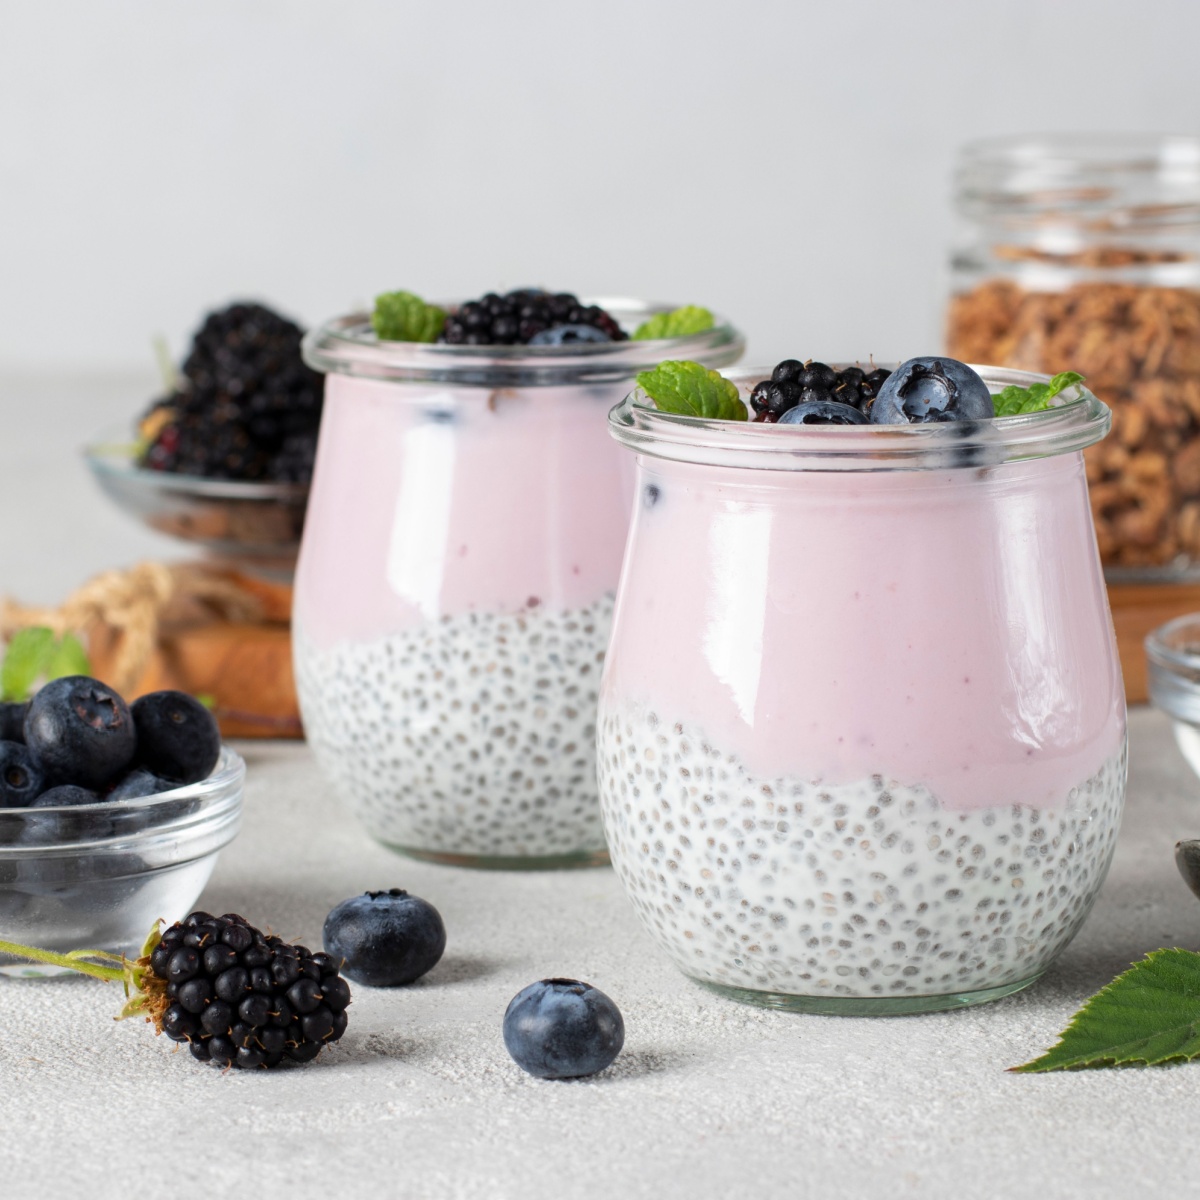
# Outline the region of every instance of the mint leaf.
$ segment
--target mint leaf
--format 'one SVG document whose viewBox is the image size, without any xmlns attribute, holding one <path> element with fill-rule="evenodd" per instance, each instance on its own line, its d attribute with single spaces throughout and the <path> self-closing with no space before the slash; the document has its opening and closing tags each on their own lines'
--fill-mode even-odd
<svg viewBox="0 0 1200 1200">
<path fill-rule="evenodd" d="M 636 378 L 637 383 L 662 411 L 710 419 L 747 420 L 747 411 L 736 385 L 718 373 L 695 362 L 683 360 L 663 362 L 653 369 L 639 373 Z"/>
<path fill-rule="evenodd" d="M 10 641 L 0 669 L 0 699 L 7 701 L 22 701 L 29 696 L 36 681 L 44 675 L 55 652 L 56 640 L 52 631 L 45 627 L 32 627 L 18 631 Z"/>
<path fill-rule="evenodd" d="M 89 658 L 83 646 L 73 634 L 66 633 L 53 649 L 44 672 L 46 681 L 66 676 L 79 675 L 91 675 L 91 666 Z"/>
<path fill-rule="evenodd" d="M 446 319 L 446 312 L 438 306 L 427 304 L 415 294 L 403 290 L 382 294 L 376 297 L 371 321 L 379 340 L 429 343 L 434 342 L 441 333 Z"/>
<path fill-rule="evenodd" d="M 1153 951 L 1096 994 L 1077 1012 L 1061 1035 L 1059 1042 L 1042 1056 L 1012 1070 L 1025 1073 L 1082 1068 L 1140 1064 L 1148 1066 L 1200 1057 L 1200 954 L 1176 948 Z"/>
<path fill-rule="evenodd" d="M 1047 409 L 1052 399 L 1067 388 L 1083 381 L 1084 377 L 1077 372 L 1063 372 L 1054 376 L 1049 383 L 1034 383 L 1027 389 L 1011 384 L 993 397 L 994 413 L 996 417 L 1022 415 Z"/>
<path fill-rule="evenodd" d="M 632 335 L 632 340 L 646 340 L 681 337 L 703 332 L 713 328 L 715 321 L 713 314 L 705 308 L 691 305 L 687 305 L 669 312 L 656 314 L 641 324 Z"/>
</svg>

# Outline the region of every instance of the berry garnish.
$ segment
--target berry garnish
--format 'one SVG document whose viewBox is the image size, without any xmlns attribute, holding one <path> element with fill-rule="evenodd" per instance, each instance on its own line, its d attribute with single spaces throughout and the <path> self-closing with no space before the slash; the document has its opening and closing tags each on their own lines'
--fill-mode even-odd
<svg viewBox="0 0 1200 1200">
<path fill-rule="evenodd" d="M 188 784 L 206 778 L 216 765 L 220 754 L 221 739 L 217 723 L 209 710 L 196 699 L 182 692 L 169 690 L 147 694 L 136 700 L 130 710 L 136 734 L 138 763 L 154 775 Z"/>
<path fill-rule="evenodd" d="M 810 406 L 834 404 L 851 407 L 865 414 L 876 395 L 876 384 L 889 376 L 886 370 L 872 370 L 868 375 L 860 367 L 852 366 L 837 370 L 827 364 L 811 360 L 785 359 L 776 365 L 769 379 L 757 383 L 751 393 L 750 402 L 759 420 L 769 423 L 821 423 L 852 424 L 865 423 L 846 416 L 838 410 L 815 409 Z M 803 420 L 797 418 L 784 422 L 784 415 L 799 405 L 807 405 Z M 818 420 L 818 413 L 826 414 Z"/>
<path fill-rule="evenodd" d="M 441 335 L 446 319 L 446 311 L 436 305 L 428 304 L 413 293 L 401 290 L 382 294 L 376 297 L 371 320 L 376 334 L 380 340 L 422 343 L 433 343 Z"/>
<path fill-rule="evenodd" d="M 41 769 L 26 746 L 21 743 L 4 740 L 0 742 L 0 808 L 29 806 L 44 789 L 44 777 Z"/>
<path fill-rule="evenodd" d="M 140 426 L 147 445 L 139 464 L 154 470 L 223 479 L 307 484 L 311 477 L 323 400 L 324 378 L 305 365 L 301 356 L 302 328 L 260 304 L 238 303 L 207 315 L 182 366 L 183 379 L 149 409 Z"/>
<path fill-rule="evenodd" d="M 633 340 L 647 340 L 686 337 L 714 328 L 715 318 L 708 309 L 698 306 L 686 305 L 667 312 L 655 314 L 638 326 L 632 336 Z"/>
<path fill-rule="evenodd" d="M 777 421 L 781 425 L 804 424 L 802 425 L 864 425 L 868 423 L 868 418 L 854 406 L 834 400 L 806 400 L 787 410 Z"/>
<path fill-rule="evenodd" d="M 907 424 L 990 419 L 995 415 L 990 391 L 980 376 L 966 364 L 944 357 L 921 357 L 908 360 L 895 370 L 880 388 L 871 409 L 871 422 L 877 424 Z"/>
<path fill-rule="evenodd" d="M 613 317 L 598 306 L 582 304 L 575 295 L 568 293 L 553 294 L 537 289 L 527 288 L 500 295 L 490 292 L 478 300 L 463 303 L 448 314 L 439 340 L 449 344 L 478 345 L 531 344 L 537 335 L 560 326 L 590 326 L 604 332 L 611 341 L 626 340 L 627 336 Z"/>
<path fill-rule="evenodd" d="M 608 1067 L 619 1054 L 624 1042 L 624 1023 L 619 1009 L 609 997 L 589 984 L 571 979 L 548 979 L 530 985 L 517 994 L 509 1004 L 503 1020 L 503 1037 L 509 1053 L 523 1070 L 539 1078 L 562 1079 L 592 1075 Z"/>
<path fill-rule="evenodd" d="M 373 987 L 388 987 L 408 984 L 423 976 L 441 959 L 446 943 L 446 932 L 440 913 L 428 902 L 401 889 L 368 893 L 341 902 L 327 915 L 323 931 L 324 948 L 352 981 Z"/>
<path fill-rule="evenodd" d="M 687 360 L 661 362 L 655 369 L 638 373 L 636 383 L 661 411 L 710 419 L 747 420 L 747 411 L 736 384 L 701 364 Z"/>
<path fill-rule="evenodd" d="M 237 914 L 218 917 L 196 911 L 160 933 L 156 925 L 137 960 L 88 949 L 65 955 L 0 940 L 0 952 L 22 959 L 59 966 L 105 980 L 123 983 L 130 998 L 117 1019 L 144 1013 L 147 1021 L 174 1041 L 188 1043 L 194 1058 L 224 1067 L 273 1067 L 288 1059 L 302 1064 L 315 1058 L 325 1046 L 339 1039 L 346 1029 L 350 990 L 330 957 L 257 930 Z"/>
<path fill-rule="evenodd" d="M 49 682 L 40 689 L 31 701 L 25 724 L 25 738 L 28 748 L 50 784 L 65 783 L 100 790 L 124 772 L 133 758 L 136 747 L 136 736 L 131 715 L 123 699 L 111 688 L 88 676 L 66 676 Z"/>
</svg>

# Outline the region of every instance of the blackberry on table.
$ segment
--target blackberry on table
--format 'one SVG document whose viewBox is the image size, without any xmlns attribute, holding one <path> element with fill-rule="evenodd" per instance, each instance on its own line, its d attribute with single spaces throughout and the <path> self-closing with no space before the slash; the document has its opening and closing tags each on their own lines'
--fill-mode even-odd
<svg viewBox="0 0 1200 1200">
<path fill-rule="evenodd" d="M 506 345 L 527 344 L 550 330 L 566 326 L 588 326 L 603 333 L 607 341 L 623 341 L 628 337 L 614 318 L 599 306 L 582 304 L 572 293 L 549 293 L 534 289 L 519 289 L 503 295 L 489 292 L 478 300 L 465 302 L 448 314 L 439 340 L 448 344 L 473 345 Z M 587 335 L 577 336 L 564 342 L 584 341 Z"/>
<path fill-rule="evenodd" d="M 224 1067 L 271 1068 L 287 1061 L 307 1063 L 344 1034 L 351 994 L 336 962 L 328 955 L 259 931 L 236 913 L 217 917 L 198 910 L 159 934 L 155 929 L 138 960 L 90 951 L 85 959 L 0 941 L 0 953 L 61 966 L 103 979 L 123 982 L 132 997 L 120 1016 L 144 1014 L 157 1030 L 176 1042 L 187 1043 L 194 1058 Z"/>
<path fill-rule="evenodd" d="M 310 479 L 323 401 L 323 377 L 303 364 L 300 348 L 304 330 L 261 304 L 238 303 L 207 315 L 183 364 L 181 384 L 172 394 L 154 401 L 140 425 L 148 444 L 140 463 L 150 469 L 219 479 L 305 483 Z"/>
</svg>

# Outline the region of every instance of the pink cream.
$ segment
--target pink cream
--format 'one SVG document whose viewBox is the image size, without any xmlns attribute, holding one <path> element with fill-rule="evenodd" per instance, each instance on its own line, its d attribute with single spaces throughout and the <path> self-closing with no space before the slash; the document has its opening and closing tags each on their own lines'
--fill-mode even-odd
<svg viewBox="0 0 1200 1200">
<path fill-rule="evenodd" d="M 643 458 L 640 492 L 618 602 L 600 709 L 630 702 L 652 708 L 663 722 L 689 722 L 759 778 L 791 777 L 831 784 L 851 783 L 879 774 L 909 785 L 925 784 L 947 809 L 968 810 L 1011 804 L 1056 807 L 1120 748 L 1125 733 L 1122 685 L 1087 501 L 1082 457 L 1075 453 L 982 471 L 840 472 L 750 471 Z"/>
</svg>

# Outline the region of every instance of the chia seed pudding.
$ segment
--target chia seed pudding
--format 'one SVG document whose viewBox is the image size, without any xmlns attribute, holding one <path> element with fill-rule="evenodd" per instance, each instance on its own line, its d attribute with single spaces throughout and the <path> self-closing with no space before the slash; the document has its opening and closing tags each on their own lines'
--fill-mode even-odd
<svg viewBox="0 0 1200 1200">
<path fill-rule="evenodd" d="M 686 974 L 704 983 L 742 991 L 838 998 L 949 996 L 1020 984 L 1037 977 L 1078 932 L 1108 871 L 1119 827 L 1126 773 L 1125 746 L 1052 808 L 1029 807 L 1014 796 L 995 806 L 971 811 L 947 811 L 926 787 L 877 776 L 831 787 L 799 776 L 759 779 L 697 727 L 662 719 L 650 708 L 626 702 L 601 708 L 598 758 L 601 802 L 612 860 L 646 928 Z"/>
<path fill-rule="evenodd" d="M 558 613 L 534 606 L 512 614 L 470 613 L 448 616 L 368 643 L 343 643 L 323 652 L 309 646 L 297 655 L 298 685 L 307 738 L 324 772 L 376 839 L 409 852 L 494 859 L 546 859 L 582 855 L 604 858 L 604 839 L 595 783 L 595 718 L 599 681 L 612 619 L 611 594 L 585 607 Z"/>
</svg>

